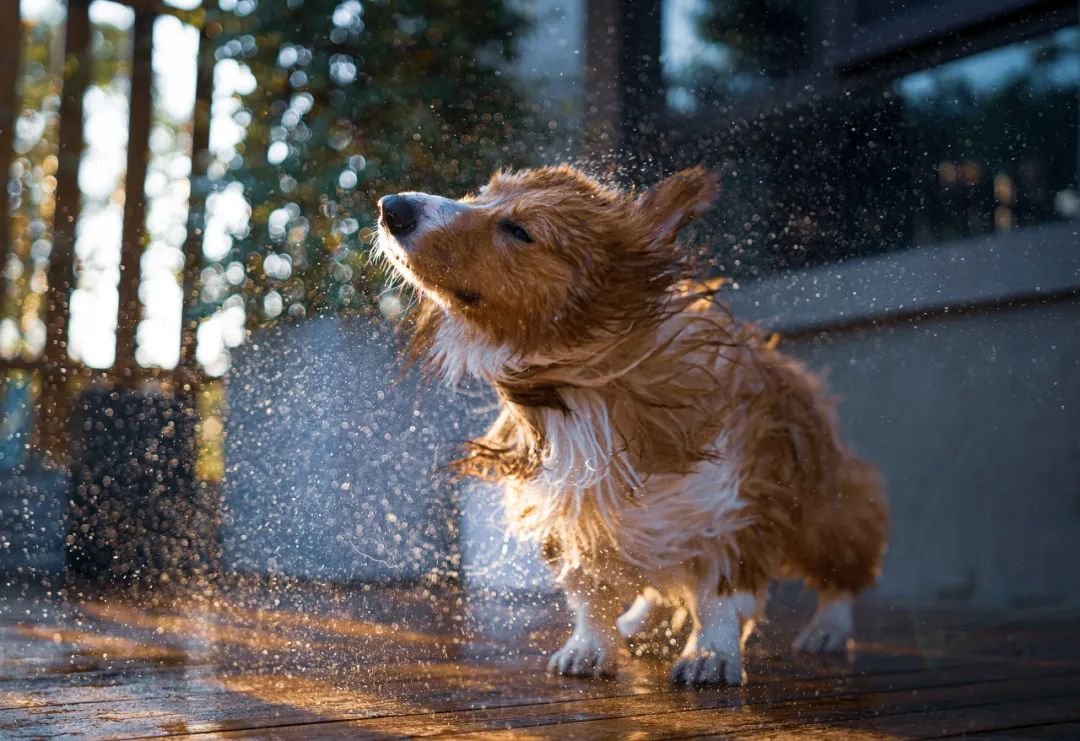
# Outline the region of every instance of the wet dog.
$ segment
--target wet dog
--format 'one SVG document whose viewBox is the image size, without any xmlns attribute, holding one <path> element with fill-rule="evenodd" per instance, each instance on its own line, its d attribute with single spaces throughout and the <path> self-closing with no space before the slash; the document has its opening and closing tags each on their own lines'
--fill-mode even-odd
<svg viewBox="0 0 1080 741">
<path fill-rule="evenodd" d="M 500 399 L 500 414 L 484 436 L 471 442 L 457 466 L 462 472 L 501 483 L 509 530 L 537 542 L 556 572 L 574 615 L 574 633 L 549 660 L 549 672 L 578 676 L 607 676 L 616 670 L 620 634 L 635 633 L 671 604 L 683 604 L 693 620 L 689 638 L 670 675 L 675 684 L 743 684 L 742 650 L 772 578 L 800 577 L 818 592 L 818 610 L 794 643 L 798 651 L 843 651 L 853 634 L 853 596 L 875 582 L 885 545 L 887 514 L 876 471 L 842 444 L 822 384 L 798 363 L 777 352 L 756 328 L 732 317 L 707 283 L 698 283 L 676 235 L 717 198 L 717 178 L 701 167 L 680 172 L 641 193 L 627 193 L 601 184 L 569 166 L 497 174 L 477 194 L 457 200 L 413 192 L 382 197 L 376 248 L 419 296 L 412 317 L 411 355 L 452 385 L 469 375 L 491 384 Z"/>
</svg>

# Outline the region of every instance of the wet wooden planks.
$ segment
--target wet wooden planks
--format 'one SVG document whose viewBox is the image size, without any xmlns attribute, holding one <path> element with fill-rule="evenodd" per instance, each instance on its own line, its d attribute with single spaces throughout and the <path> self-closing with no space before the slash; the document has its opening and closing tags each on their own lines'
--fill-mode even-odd
<svg viewBox="0 0 1080 741">
<path fill-rule="evenodd" d="M 686 690 L 667 686 L 664 662 L 629 660 L 617 680 L 596 682 L 546 677 L 541 659 L 565 635 L 566 617 L 556 600 L 513 601 L 400 589 L 360 590 L 249 584 L 164 608 L 138 607 L 116 596 L 67 601 L 35 595 L 0 597 L 0 738 L 128 738 L 174 736 L 197 738 L 398 738 L 403 737 L 641 739 L 704 737 L 911 738 L 974 734 L 1008 738 L 1069 738 L 1080 728 L 1080 641 L 1075 613 L 1027 612 L 1004 615 L 866 608 L 860 632 L 867 639 L 847 658 L 828 660 L 793 657 L 784 648 L 805 615 L 805 606 L 779 604 L 748 656 L 749 685 L 738 689 Z"/>
</svg>

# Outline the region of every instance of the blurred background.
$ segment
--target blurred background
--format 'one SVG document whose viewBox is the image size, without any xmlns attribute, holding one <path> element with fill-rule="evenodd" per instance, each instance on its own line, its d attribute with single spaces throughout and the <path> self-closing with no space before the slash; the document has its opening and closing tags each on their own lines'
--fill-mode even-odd
<svg viewBox="0 0 1080 741">
<path fill-rule="evenodd" d="M 151 593 L 180 584 L 202 589 L 240 577 L 355 585 L 381 583 L 465 584 L 475 590 L 543 593 L 552 586 L 531 548 L 505 540 L 491 490 L 447 478 L 441 466 L 493 416 L 493 402 L 480 387 L 450 393 L 401 372 L 399 323 L 409 303 L 368 259 L 374 204 L 381 194 L 413 188 L 458 197 L 484 182 L 493 169 L 568 161 L 621 186 L 645 185 L 679 167 L 703 162 L 721 173 L 720 205 L 692 231 L 704 271 L 734 279 L 724 298 L 742 315 L 782 334 L 782 348 L 827 374 L 853 447 L 882 468 L 894 516 L 889 555 L 876 600 L 995 608 L 1080 605 L 1080 32 L 1075 1 L 1014 0 L 0 0 L 0 518 L 0 574 L 10 590 L 102 582 Z"/>
</svg>

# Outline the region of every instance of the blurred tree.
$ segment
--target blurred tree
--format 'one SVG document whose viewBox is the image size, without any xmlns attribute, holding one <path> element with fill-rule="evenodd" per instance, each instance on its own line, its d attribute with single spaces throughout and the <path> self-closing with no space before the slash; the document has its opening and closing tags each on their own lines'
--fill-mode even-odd
<svg viewBox="0 0 1080 741">
<path fill-rule="evenodd" d="M 723 52 L 722 77 L 713 80 L 715 92 L 721 95 L 737 95 L 745 89 L 757 89 L 762 81 L 780 79 L 810 65 L 815 2 L 806 0 L 713 0 L 704 4 L 699 17 L 699 33 L 704 41 L 720 45 Z"/>
<path fill-rule="evenodd" d="M 495 167 L 527 162 L 532 149 L 525 139 L 510 140 L 529 112 L 500 66 L 513 57 L 515 36 L 523 30 L 524 18 L 501 0 L 286 0 L 258 3 L 251 0 L 221 0 L 217 59 L 233 59 L 249 67 L 257 83 L 251 92 L 243 95 L 235 118 L 246 127 L 246 137 L 223 180 L 241 184 L 252 211 L 248 233 L 234 240 L 230 260 L 242 263 L 245 273 L 238 290 L 243 294 L 249 328 L 285 316 L 299 317 L 311 312 L 367 307 L 384 282 L 371 274 L 366 245 L 379 195 L 410 188 L 457 194 L 473 187 Z"/>
<path fill-rule="evenodd" d="M 44 342 L 45 272 L 52 243 L 52 224 L 55 201 L 55 175 L 58 165 L 57 143 L 63 40 L 63 11 L 58 7 L 52 12 L 23 18 L 17 89 L 13 166 L 1 181 L 9 193 L 9 212 L 0 216 L 9 219 L 10 250 L 5 266 L 5 287 L 0 314 L 0 354 L 6 357 L 21 355 L 30 358 L 40 355 Z"/>
<path fill-rule="evenodd" d="M 12 248 L 3 269 L 6 274 L 6 288 L 0 304 L 0 356 L 40 357 L 45 341 L 44 314 L 47 264 L 52 251 L 56 180 L 59 163 L 58 141 L 64 41 L 64 9 L 61 3 L 41 3 L 22 19 L 22 40 L 17 81 L 17 106 L 13 146 L 14 156 L 6 184 L 10 196 L 8 217 Z M 91 87 L 124 95 L 130 71 L 130 45 L 127 30 L 108 24 L 94 23 L 91 34 Z"/>
</svg>

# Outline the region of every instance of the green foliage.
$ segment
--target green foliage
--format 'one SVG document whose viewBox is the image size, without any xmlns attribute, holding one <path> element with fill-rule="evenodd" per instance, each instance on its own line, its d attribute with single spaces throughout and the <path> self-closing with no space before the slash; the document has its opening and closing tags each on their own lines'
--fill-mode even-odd
<svg viewBox="0 0 1080 741">
<path fill-rule="evenodd" d="M 0 336 L 0 354 L 10 356 L 39 357 L 44 341 L 45 273 L 52 244 L 52 226 L 55 204 L 56 173 L 59 163 L 57 147 L 63 46 L 62 13 L 41 19 L 23 20 L 11 171 L 0 176 L 0 186 L 8 188 L 8 214 L 0 214 L 0 218 L 9 218 L 10 251 L 5 269 L 5 290 L 0 301 L 0 315 L 5 320 Z"/>
<path fill-rule="evenodd" d="M 495 167 L 526 163 L 531 149 L 524 139 L 508 143 L 527 115 L 526 106 L 499 66 L 513 57 L 513 40 L 523 29 L 524 19 L 499 0 L 343 0 L 265 0 L 256 7 L 248 0 L 219 15 L 218 59 L 233 58 L 250 68 L 258 85 L 242 98 L 241 118 L 248 126 L 239 161 L 231 162 L 227 179 L 240 183 L 252 208 L 249 234 L 234 241 L 231 259 L 241 261 L 247 274 L 242 286 L 250 326 L 285 316 L 368 307 L 384 283 L 369 264 L 367 243 L 379 195 L 409 189 L 455 194 L 473 187 Z"/>
</svg>

